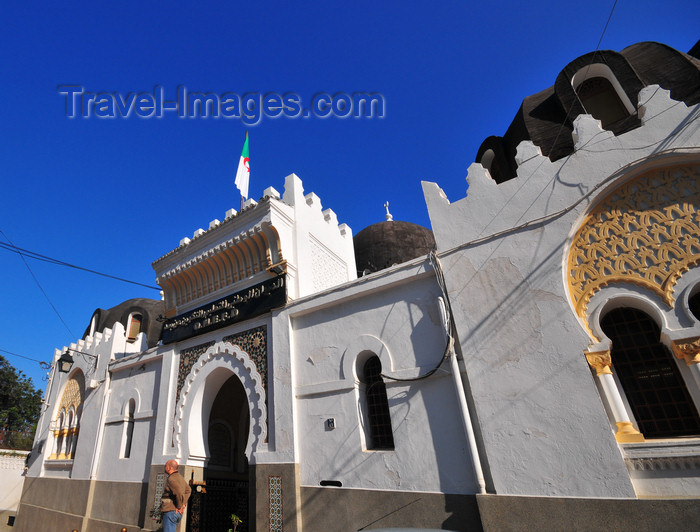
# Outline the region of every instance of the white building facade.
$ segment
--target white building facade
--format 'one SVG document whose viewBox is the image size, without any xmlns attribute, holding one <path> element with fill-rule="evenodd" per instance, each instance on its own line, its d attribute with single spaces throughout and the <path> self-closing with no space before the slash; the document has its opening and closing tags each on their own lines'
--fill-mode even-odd
<svg viewBox="0 0 700 532">
<path fill-rule="evenodd" d="M 263 199 L 210 224 L 153 264 L 165 297 L 161 303 L 136 300 L 95 314 L 83 339 L 57 352 L 16 526 L 33 532 L 51 521 L 54 530 L 157 530 L 152 511 L 160 499 L 165 461 L 176 458 L 194 489 L 182 531 L 229 529 L 231 512 L 244 519 L 244 530 L 361 530 L 393 526 L 415 526 L 455 530 L 562 529 L 586 522 L 590 528 L 687 529 L 699 520 L 700 472 L 700 268 L 700 61 L 655 43 L 643 43 L 604 57 L 582 56 L 565 68 L 552 88 L 526 99 L 507 134 L 486 140 L 468 174 L 468 196 L 451 204 L 434 182 L 423 185 L 438 252 L 414 251 L 359 277 L 351 231 L 292 175 L 286 178 L 284 195 L 267 188 Z M 66 352 L 74 359 L 67 374 L 57 370 Z M 553 134 L 546 123 L 561 124 Z"/>
</svg>

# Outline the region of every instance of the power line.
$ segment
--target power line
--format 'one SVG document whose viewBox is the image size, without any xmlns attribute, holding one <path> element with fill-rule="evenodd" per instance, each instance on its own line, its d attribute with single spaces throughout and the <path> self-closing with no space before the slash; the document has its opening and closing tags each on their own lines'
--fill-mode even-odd
<svg viewBox="0 0 700 532">
<path fill-rule="evenodd" d="M 567 110 L 562 122 L 559 126 L 558 130 L 549 152 L 533 170 L 528 178 L 533 176 L 539 169 L 555 148 L 565 126 L 570 119 L 570 115 L 577 99 L 573 99 Z M 585 77 L 586 77 L 597 56 L 603 39 L 613 15 L 618 0 L 614 0 L 613 5 L 600 36 L 596 47 L 586 67 Z M 508 205 L 513 197 L 517 196 L 520 190 L 526 185 L 528 180 L 523 179 L 520 185 L 511 198 L 504 202 L 496 216 L 492 220 L 492 222 L 497 219 L 500 214 Z M 503 233 L 501 232 L 483 238 L 479 238 L 483 233 L 491 224 L 490 221 L 482 230 L 476 239 L 471 243 L 478 243 L 484 240 L 488 240 Z M 546 188 L 543 188 L 535 199 L 532 201 L 531 206 L 537 201 Z M 518 220 L 519 223 L 528 209 L 526 209 Z M 518 226 L 518 229 L 529 225 L 525 224 L 522 226 Z M 555 175 L 550 182 L 557 177 Z M 463 244 L 464 247 L 469 244 Z M 562 164 L 566 165 L 566 161 Z M 603 55 L 603 62 L 605 60 Z"/>
<path fill-rule="evenodd" d="M 23 257 L 26 257 L 56 265 L 64 266 L 91 273 L 116 280 L 160 291 L 160 287 L 153 286 L 97 271 L 85 267 L 79 266 L 28 250 L 15 246 L 10 242 L 9 244 L 0 242 L 0 248 L 16 253 Z M 6 236 L 4 237 L 9 241 Z"/>
<path fill-rule="evenodd" d="M 45 361 L 40 360 L 16 353 L 0 348 L 0 352 L 13 356 L 19 357 L 28 360 L 42 364 L 43 363 L 45 363 Z"/>
<path fill-rule="evenodd" d="M 11 250 L 19 254 L 19 255 L 36 284 L 59 319 L 73 338 L 75 336 L 49 297 L 27 262 L 25 256 L 21 250 L 14 245 L 4 232 L 0 228 L 0 233 L 14 249 Z M 2 246 L 6 249 L 10 249 L 6 243 Z"/>
</svg>

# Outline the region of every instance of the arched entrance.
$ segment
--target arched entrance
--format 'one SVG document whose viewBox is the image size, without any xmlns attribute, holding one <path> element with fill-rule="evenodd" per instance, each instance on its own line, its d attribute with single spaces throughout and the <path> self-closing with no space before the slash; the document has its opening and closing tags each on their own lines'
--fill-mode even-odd
<svg viewBox="0 0 700 532">
<path fill-rule="evenodd" d="M 208 461 L 204 469 L 202 489 L 196 492 L 199 499 L 200 513 L 200 531 L 230 530 L 231 526 L 231 515 L 236 514 L 242 521 L 237 530 L 247 532 L 249 523 L 249 476 L 248 459 L 245 453 L 249 430 L 249 410 L 244 388 L 236 376 L 232 375 L 221 387 L 212 405 L 208 423 L 207 438 Z"/>
<path fill-rule="evenodd" d="M 250 509 L 249 487 L 255 484 L 250 474 L 249 461 L 253 452 L 261 446 L 266 447 L 266 418 L 265 393 L 260 375 L 248 355 L 237 346 L 223 342 L 212 346 L 199 357 L 184 380 L 177 407 L 177 418 L 175 442 L 179 454 L 188 465 L 200 470 L 199 480 L 192 480 L 193 491 L 188 508 L 187 532 L 224 531 L 232 528 L 230 514 L 236 514 L 244 521 L 236 530 L 243 532 L 254 529 L 253 517 L 255 512 Z"/>
</svg>

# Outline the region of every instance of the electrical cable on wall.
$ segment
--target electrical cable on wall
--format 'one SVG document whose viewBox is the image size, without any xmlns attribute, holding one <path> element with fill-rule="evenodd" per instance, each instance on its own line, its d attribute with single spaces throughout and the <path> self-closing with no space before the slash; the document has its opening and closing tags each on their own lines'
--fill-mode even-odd
<svg viewBox="0 0 700 532">
<path fill-rule="evenodd" d="M 394 377 L 381 373 L 382 377 L 393 381 L 408 382 L 423 380 L 431 376 L 439 370 L 452 351 L 454 344 L 454 321 L 452 311 L 447 292 L 446 284 L 443 272 L 436 250 L 432 250 L 428 256 L 436 275 L 436 278 L 444 299 L 446 307 L 447 327 L 447 342 L 442 357 L 437 365 L 435 366 L 425 374 L 410 378 L 402 378 Z"/>
</svg>

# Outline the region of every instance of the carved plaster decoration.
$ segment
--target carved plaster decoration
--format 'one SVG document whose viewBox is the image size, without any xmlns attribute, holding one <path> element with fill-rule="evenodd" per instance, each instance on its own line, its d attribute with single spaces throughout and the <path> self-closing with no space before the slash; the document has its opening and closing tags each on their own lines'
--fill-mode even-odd
<svg viewBox="0 0 700 532">
<path fill-rule="evenodd" d="M 309 247 L 311 254 L 311 258 L 313 273 L 313 287 L 317 292 L 336 285 L 348 280 L 348 274 L 347 265 L 317 239 L 312 235 L 309 236 Z"/>
<path fill-rule="evenodd" d="M 593 208 L 573 238 L 567 259 L 569 290 L 577 315 L 585 320 L 587 305 L 594 293 L 603 287 L 615 282 L 632 283 L 646 288 L 657 294 L 672 308 L 674 304 L 673 290 L 678 278 L 691 267 L 700 262 L 700 213 L 695 209 L 700 202 L 700 165 L 668 167 L 649 171 L 615 188 Z"/>
<path fill-rule="evenodd" d="M 696 456 L 686 456 L 688 457 L 676 456 L 678 457 L 650 458 L 625 458 L 626 465 L 629 471 L 652 471 L 675 470 L 695 470 L 700 469 L 700 457 Z"/>
<path fill-rule="evenodd" d="M 192 257 L 159 274 L 157 282 L 163 288 L 166 312 L 171 312 L 179 306 L 186 304 L 230 286 L 241 280 L 273 267 L 273 259 L 278 263 L 283 261 L 279 236 L 269 223 L 260 225 L 243 232 Z M 166 258 L 162 257 L 154 265 Z M 213 229 L 218 230 L 219 225 Z"/>
<path fill-rule="evenodd" d="M 610 350 L 593 353 L 585 353 L 586 358 L 590 366 L 596 370 L 596 375 L 608 374 L 612 374 L 611 367 L 612 364 Z"/>
<path fill-rule="evenodd" d="M 65 388 L 59 408 L 59 413 L 63 408 L 67 413 L 72 406 L 76 412 L 83 402 L 85 384 L 83 376 L 81 372 L 77 371 L 68 382 Z"/>
<path fill-rule="evenodd" d="M 673 340 L 671 344 L 672 350 L 675 355 L 678 359 L 685 360 L 687 366 L 690 366 L 694 364 L 700 364 L 700 337 L 694 337 L 680 340 Z"/>
</svg>

